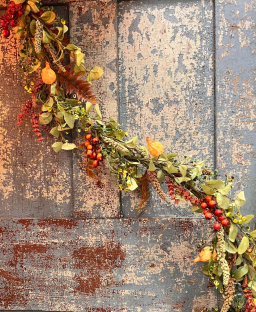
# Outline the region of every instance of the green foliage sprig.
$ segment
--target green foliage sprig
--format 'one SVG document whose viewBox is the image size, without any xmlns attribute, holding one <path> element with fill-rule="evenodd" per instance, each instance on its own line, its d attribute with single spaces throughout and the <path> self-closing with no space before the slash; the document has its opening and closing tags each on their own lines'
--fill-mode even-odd
<svg viewBox="0 0 256 312">
<path fill-rule="evenodd" d="M 158 142 L 148 140 L 148 147 L 137 144 L 137 137 L 127 140 L 128 135 L 112 117 L 106 122 L 102 121 L 101 111 L 91 88 L 91 81 L 102 77 L 103 71 L 98 65 L 91 70 L 85 68 L 84 54 L 79 47 L 69 43 L 65 35 L 68 30 L 66 22 L 55 15 L 52 7 L 43 7 L 37 0 L 16 0 L 9 2 L 8 13 L 1 17 L 1 25 L 3 36 L 8 39 L 11 27 L 20 39 L 19 62 L 26 92 L 31 93 L 32 99 L 24 104 L 18 119 L 19 125 L 27 115 L 31 115 L 31 124 L 39 141 L 44 140 L 41 129 L 57 139 L 52 146 L 55 152 L 77 149 L 85 161 L 87 174 L 92 178 L 99 179 L 95 170 L 103 159 L 108 163 L 110 172 L 118 176 L 120 190 L 131 191 L 140 190 L 142 199 L 136 212 L 141 213 L 150 195 L 149 183 L 164 201 L 167 197 L 160 185 L 167 183 L 169 196 L 177 205 L 181 200 L 192 204 L 191 211 L 195 213 L 204 213 L 206 219 L 215 220 L 212 230 L 212 239 L 207 246 L 199 244 L 200 255 L 194 262 L 203 261 L 207 263 L 202 270 L 224 296 L 224 304 L 220 311 L 236 311 L 255 312 L 256 284 L 256 231 L 250 231 L 249 222 L 253 219 L 253 215 L 242 216 L 240 209 L 245 203 L 244 191 L 240 192 L 235 199 L 230 196 L 233 185 L 233 178 L 227 176 L 224 181 L 216 179 L 216 172 L 209 170 L 204 161 L 197 161 L 191 155 L 178 162 L 176 153 L 163 153 L 164 147 Z M 57 77 L 53 83 L 47 84 L 44 78 L 38 80 L 38 76 L 47 63 L 51 66 L 51 77 Z M 77 130 L 80 135 L 79 144 L 70 141 L 70 132 Z M 38 72 L 37 78 L 31 73 Z M 217 307 L 214 311 L 219 311 Z"/>
</svg>

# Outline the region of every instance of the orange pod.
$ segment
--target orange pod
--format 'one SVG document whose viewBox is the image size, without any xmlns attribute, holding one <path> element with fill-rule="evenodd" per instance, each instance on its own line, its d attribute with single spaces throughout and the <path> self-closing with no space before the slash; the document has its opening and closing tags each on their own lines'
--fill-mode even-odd
<svg viewBox="0 0 256 312">
<path fill-rule="evenodd" d="M 159 142 L 158 141 L 150 140 L 148 136 L 146 139 L 148 144 L 148 150 L 150 154 L 154 157 L 156 157 L 160 155 L 160 153 L 161 155 L 164 149 L 164 146 Z"/>
<path fill-rule="evenodd" d="M 216 260 L 217 255 L 215 251 L 214 251 L 213 256 L 211 250 L 210 252 L 211 247 L 207 246 L 208 247 L 203 248 L 199 255 L 200 256 L 195 259 L 194 259 L 193 263 L 196 263 L 200 261 L 203 262 L 209 262 L 209 261 L 212 255 L 214 260 L 215 258 Z"/>
<path fill-rule="evenodd" d="M 56 75 L 55 73 L 50 67 L 48 62 L 46 62 L 46 67 L 43 69 L 41 74 L 43 82 L 50 85 L 54 83 L 56 79 Z"/>
</svg>

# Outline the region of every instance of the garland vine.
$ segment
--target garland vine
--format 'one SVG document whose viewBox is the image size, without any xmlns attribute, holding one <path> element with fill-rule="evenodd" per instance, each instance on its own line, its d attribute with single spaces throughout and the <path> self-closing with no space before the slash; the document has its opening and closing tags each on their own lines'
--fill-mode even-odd
<svg viewBox="0 0 256 312">
<path fill-rule="evenodd" d="M 203 160 L 199 162 L 191 156 L 185 157 L 183 161 L 178 161 L 176 153 L 164 154 L 164 146 L 159 142 L 147 139 L 147 147 L 137 144 L 137 136 L 127 141 L 123 139 L 128 135 L 112 117 L 106 122 L 102 121 L 102 116 L 93 91 L 91 81 L 99 79 L 103 74 L 103 70 L 97 66 L 88 71 L 85 67 L 84 55 L 79 47 L 67 42 L 65 34 L 68 29 L 64 20 L 55 15 L 52 7 L 43 6 L 36 0 L 15 0 L 8 3 L 7 13 L 0 17 L 2 36 L 7 39 L 11 29 L 20 38 L 19 61 L 21 76 L 27 92 L 31 94 L 31 100 L 27 100 L 21 109 L 17 124 L 22 124 L 25 117 L 29 115 L 33 130 L 39 142 L 43 140 L 42 130 L 57 140 L 52 146 L 55 152 L 77 149 L 86 165 L 86 171 L 90 178 L 98 179 L 95 169 L 102 164 L 103 160 L 107 162 L 111 173 L 115 174 L 120 182 L 119 190 L 132 191 L 139 189 L 142 198 L 136 212 L 141 213 L 150 195 L 150 183 L 161 199 L 166 200 L 167 196 L 162 189 L 161 185 L 166 182 L 168 189 L 168 194 L 176 205 L 181 201 L 189 202 L 192 206 L 191 212 L 204 214 L 206 220 L 213 220 L 212 239 L 207 245 L 199 244 L 199 256 L 193 262 L 201 261 L 206 263 L 202 271 L 223 295 L 224 301 L 221 309 L 216 308 L 211 311 L 235 311 L 256 312 L 256 230 L 250 231 L 249 222 L 253 219 L 253 215 L 242 216 L 240 209 L 245 202 L 244 191 L 240 192 L 234 200 L 230 195 L 233 185 L 233 177 L 227 177 L 224 181 L 216 179 L 217 173 L 208 169 Z M 80 134 L 80 145 L 70 142 L 70 132 L 76 129 Z"/>
</svg>

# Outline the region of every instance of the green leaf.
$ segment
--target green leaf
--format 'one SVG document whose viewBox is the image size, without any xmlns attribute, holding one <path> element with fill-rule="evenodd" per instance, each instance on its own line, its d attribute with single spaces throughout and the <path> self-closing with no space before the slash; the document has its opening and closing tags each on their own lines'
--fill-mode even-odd
<svg viewBox="0 0 256 312">
<path fill-rule="evenodd" d="M 34 20 L 32 20 L 30 24 L 30 31 L 33 36 L 35 36 L 36 25 L 36 21 Z"/>
<path fill-rule="evenodd" d="M 236 261 L 235 265 L 237 265 L 237 266 L 241 264 L 243 261 L 242 255 L 238 255 L 238 257 Z"/>
<path fill-rule="evenodd" d="M 50 123 L 51 122 L 53 117 L 51 113 L 49 112 L 44 113 L 40 114 L 39 119 L 40 124 L 41 124 L 45 125 Z"/>
<path fill-rule="evenodd" d="M 233 254 L 237 253 L 237 248 L 229 241 L 225 241 L 225 248 L 229 253 Z"/>
<path fill-rule="evenodd" d="M 156 168 L 151 158 L 149 165 L 149 169 L 147 170 L 151 171 L 155 171 L 156 169 Z"/>
<path fill-rule="evenodd" d="M 64 118 L 69 127 L 72 129 L 74 128 L 75 118 L 75 116 L 65 111 L 64 112 Z"/>
<path fill-rule="evenodd" d="M 52 145 L 53 150 L 57 153 L 58 152 L 62 149 L 63 143 L 61 142 L 57 142 Z"/>
<path fill-rule="evenodd" d="M 217 190 L 223 195 L 227 195 L 229 192 L 231 188 L 232 184 L 233 183 L 229 183 L 222 189 Z"/>
<path fill-rule="evenodd" d="M 208 264 L 204 266 L 203 265 L 202 272 L 203 273 L 208 276 L 209 274 L 209 269 Z"/>
<path fill-rule="evenodd" d="M 51 129 L 50 134 L 51 134 L 57 138 L 59 137 L 59 134 L 58 127 L 55 127 Z"/>
<path fill-rule="evenodd" d="M 225 186 L 225 184 L 220 180 L 210 180 L 212 181 L 208 181 L 207 184 L 209 186 L 213 188 L 219 189 L 223 189 Z"/>
<path fill-rule="evenodd" d="M 167 156 L 170 161 L 171 161 L 178 156 L 177 155 L 176 153 L 170 153 L 172 154 L 168 154 Z"/>
<path fill-rule="evenodd" d="M 187 171 L 187 166 L 185 165 L 181 165 L 180 164 L 179 169 L 183 177 L 186 177 Z"/>
<path fill-rule="evenodd" d="M 256 230 L 253 231 L 249 233 L 250 235 L 251 236 L 256 239 Z"/>
<path fill-rule="evenodd" d="M 240 281 L 243 277 L 245 275 L 248 273 L 248 266 L 249 265 L 245 264 L 243 266 L 238 268 L 234 273 L 234 278 L 237 280 L 235 281 Z"/>
<path fill-rule="evenodd" d="M 196 177 L 200 176 L 202 173 L 201 167 L 199 166 L 195 166 L 190 172 L 190 176 L 192 180 Z"/>
<path fill-rule="evenodd" d="M 167 167 L 165 167 L 166 171 L 169 173 L 177 173 L 178 172 L 177 168 L 173 166 L 171 162 L 167 161 L 169 162 L 166 163 Z"/>
<path fill-rule="evenodd" d="M 131 185 L 127 188 L 130 188 L 128 189 L 132 191 L 136 189 L 137 187 L 138 189 L 138 185 L 135 179 L 133 178 L 131 178 L 130 181 Z"/>
<path fill-rule="evenodd" d="M 114 118 L 110 117 L 109 122 L 109 124 L 112 126 L 110 127 L 116 128 L 121 126 Z"/>
<path fill-rule="evenodd" d="M 54 12 L 52 11 L 48 11 L 44 12 L 40 17 L 40 21 L 41 19 L 44 23 L 48 24 L 53 22 L 56 16 Z"/>
<path fill-rule="evenodd" d="M 238 248 L 238 254 L 242 254 L 246 251 L 249 246 L 249 240 L 245 235 L 242 239 Z"/>
<path fill-rule="evenodd" d="M 39 9 L 35 3 L 31 1 L 26 2 L 28 3 L 31 8 L 31 9 L 34 13 L 38 13 L 39 11 Z"/>
<path fill-rule="evenodd" d="M 165 180 L 165 176 L 162 170 L 159 170 L 157 173 L 157 178 L 159 182 L 161 182 Z"/>
<path fill-rule="evenodd" d="M 241 224 L 244 225 L 250 222 L 254 217 L 254 215 L 245 215 L 247 216 L 243 216 L 247 219 L 243 221 L 242 222 Z"/>
<path fill-rule="evenodd" d="M 202 183 L 201 188 L 204 190 L 202 191 L 208 195 L 213 195 L 215 192 L 215 190 L 214 190 L 208 186 L 204 184 L 203 185 Z"/>
<path fill-rule="evenodd" d="M 130 140 L 125 142 L 126 146 L 128 146 L 130 148 L 135 148 L 136 147 L 136 143 L 138 138 L 138 136 L 134 137 L 134 138 Z"/>
<path fill-rule="evenodd" d="M 231 224 L 229 231 L 229 240 L 233 242 L 234 242 L 236 238 L 238 233 L 238 229 L 236 225 L 232 223 Z"/>
<path fill-rule="evenodd" d="M 96 115 L 97 113 L 96 119 L 101 120 L 102 120 L 102 117 L 99 106 L 98 104 L 95 105 Z"/>
<path fill-rule="evenodd" d="M 48 44 L 51 42 L 51 38 L 50 37 L 46 31 L 43 31 L 43 41 L 42 39 L 43 43 Z"/>
<path fill-rule="evenodd" d="M 180 183 L 190 181 L 191 179 L 187 177 L 176 177 L 175 180 L 176 182 L 180 184 Z"/>
<path fill-rule="evenodd" d="M 248 276 L 251 281 L 254 280 L 256 280 L 256 272 L 252 266 L 250 265 L 249 264 L 248 272 Z M 256 291 L 256 288 L 255 289 Z"/>
<path fill-rule="evenodd" d="M 194 213 L 202 213 L 203 211 L 204 210 L 200 207 L 196 206 L 193 205 L 191 208 L 191 212 Z"/>
<path fill-rule="evenodd" d="M 92 109 L 93 105 L 92 103 L 87 101 L 86 104 L 86 114 L 90 113 L 91 109 Z"/>
<path fill-rule="evenodd" d="M 246 200 L 245 201 L 244 191 L 241 191 L 237 196 L 236 201 L 235 199 L 235 204 L 238 210 L 245 204 Z"/>
<path fill-rule="evenodd" d="M 217 193 L 216 200 L 219 206 L 224 209 L 228 209 L 229 207 L 229 202 L 230 202 L 228 197 L 219 193 Z"/>
<path fill-rule="evenodd" d="M 62 149 L 65 150 L 72 150 L 78 147 L 73 143 L 65 143 L 62 145 Z"/>
</svg>

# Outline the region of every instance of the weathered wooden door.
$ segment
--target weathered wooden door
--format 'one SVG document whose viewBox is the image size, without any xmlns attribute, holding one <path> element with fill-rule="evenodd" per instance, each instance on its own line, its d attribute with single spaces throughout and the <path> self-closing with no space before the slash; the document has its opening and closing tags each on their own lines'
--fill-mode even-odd
<svg viewBox="0 0 256 312">
<path fill-rule="evenodd" d="M 90 311 L 135 311 L 142 312 L 155 311 L 191 311 L 198 312 L 205 307 L 210 308 L 217 305 L 217 294 L 200 271 L 201 264 L 193 265 L 197 244 L 207 238 L 207 225 L 205 221 L 192 215 L 187 208 L 174 206 L 171 201 L 163 202 L 156 195 L 152 196 L 143 214 L 137 219 L 138 194 L 118 193 L 118 184 L 105 167 L 101 174 L 102 184 L 98 184 L 86 176 L 80 168 L 77 154 L 63 151 L 56 155 L 51 149 L 52 138 L 46 138 L 43 143 L 37 142 L 27 120 L 20 128 L 15 123 L 26 94 L 19 82 L 17 67 L 17 40 L 13 37 L 7 41 L 0 39 L 0 103 L 1 107 L 0 134 L 1 149 L 0 164 L 1 175 L 0 184 L 1 199 L 0 222 L 0 310 Z M 147 135 L 161 141 L 165 147 L 181 156 L 191 154 L 204 158 L 209 155 L 209 168 L 218 167 L 222 176 L 227 173 L 235 176 L 238 188 L 245 188 L 247 200 L 246 210 L 252 212 L 256 209 L 254 198 L 256 181 L 255 158 L 255 81 L 256 47 L 255 42 L 256 2 L 252 0 L 146 0 L 122 1 L 112 0 L 70 1 L 54 3 L 57 12 L 69 20 L 71 42 L 81 47 L 86 56 L 87 67 L 98 65 L 104 68 L 105 77 L 95 84 L 95 89 L 104 117 L 116 117 L 131 136 L 138 135 L 142 143 Z"/>
</svg>

